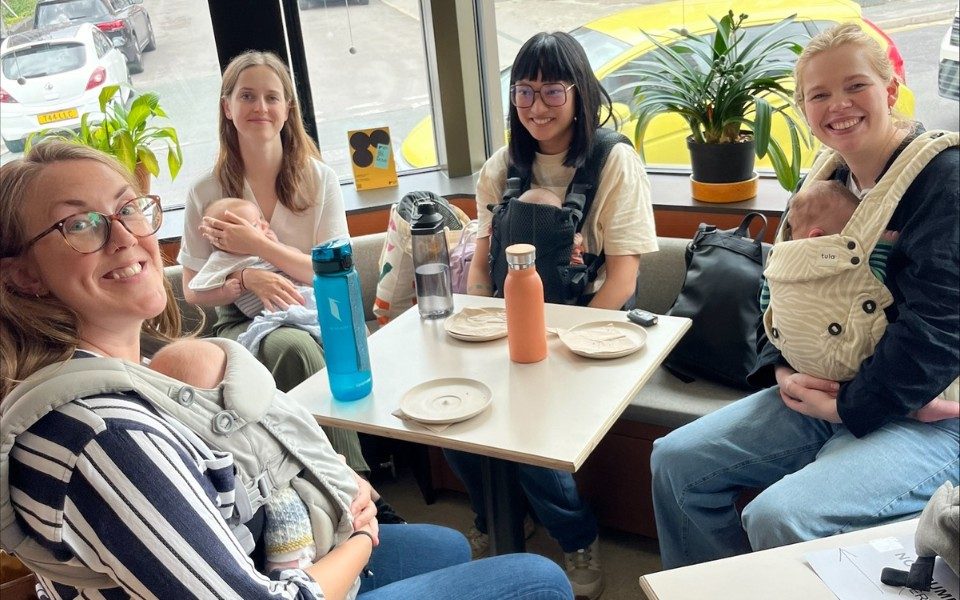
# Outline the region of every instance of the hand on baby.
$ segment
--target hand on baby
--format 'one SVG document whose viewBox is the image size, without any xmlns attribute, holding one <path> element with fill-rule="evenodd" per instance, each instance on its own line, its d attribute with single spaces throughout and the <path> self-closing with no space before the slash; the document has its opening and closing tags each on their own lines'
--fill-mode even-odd
<svg viewBox="0 0 960 600">
<path fill-rule="evenodd" d="M 810 417 L 816 418 L 834 423 L 841 423 L 837 407 L 837 395 L 839 391 L 839 383 L 796 372 L 790 367 L 781 365 L 776 367 L 775 372 L 781 398 L 785 405 L 792 410 Z"/>
<path fill-rule="evenodd" d="M 256 294 L 264 306 L 265 310 L 269 311 L 286 310 L 291 305 L 303 305 L 305 300 L 295 284 L 285 277 L 277 273 L 260 269 L 251 269 L 244 269 L 244 281 L 246 288 Z"/>
<path fill-rule="evenodd" d="M 354 472 L 358 487 L 358 493 L 351 505 L 351 512 L 353 516 L 354 531 L 366 531 L 373 536 L 374 546 L 379 545 L 379 526 L 376 518 L 377 510 L 375 502 L 380 496 L 368 481 Z M 345 462 L 345 457 L 339 455 L 341 460 Z"/>
<path fill-rule="evenodd" d="M 909 414 L 909 417 L 921 422 L 934 422 L 947 419 L 960 418 L 960 403 L 946 400 L 942 394 L 919 409 Z"/>
<path fill-rule="evenodd" d="M 260 255 L 265 240 L 271 239 L 264 230 L 231 212 L 226 210 L 223 221 L 212 217 L 204 217 L 200 226 L 200 232 L 213 246 L 221 250 L 235 254 L 250 255 Z"/>
</svg>

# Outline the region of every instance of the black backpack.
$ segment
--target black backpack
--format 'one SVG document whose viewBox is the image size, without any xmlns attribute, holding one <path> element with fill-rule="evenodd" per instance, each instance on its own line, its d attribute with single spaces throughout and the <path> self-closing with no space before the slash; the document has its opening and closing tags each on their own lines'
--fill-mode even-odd
<svg viewBox="0 0 960 600">
<path fill-rule="evenodd" d="M 610 151 L 618 143 L 632 144 L 627 137 L 615 131 L 601 128 L 597 130 L 594 142 L 583 165 L 577 169 L 563 201 L 562 208 L 518 201 L 519 196 L 530 188 L 531 173 L 521 174 L 514 164 L 509 165 L 506 184 L 501 202 L 487 207 L 493 212 L 492 229 L 490 240 L 490 264 L 495 296 L 502 297 L 504 283 L 508 269 L 505 254 L 506 246 L 518 243 L 527 243 L 536 246 L 536 268 L 543 282 L 546 302 L 584 305 L 591 298 L 584 293 L 589 283 L 595 280 L 606 258 L 602 250 L 599 255 L 584 254 L 584 265 L 570 265 L 574 234 L 580 231 L 593 202 L 599 177 Z"/>
<path fill-rule="evenodd" d="M 743 389 L 752 389 L 746 378 L 756 366 L 757 358 L 756 342 L 761 278 L 770 244 L 762 242 L 767 226 L 766 218 L 761 213 L 748 213 L 737 229 L 721 230 L 713 225 L 702 224 L 686 250 L 686 274 L 682 289 L 673 305 L 665 314 L 692 318 L 692 325 L 665 361 L 664 366 L 684 381 L 690 381 L 697 376 Z M 755 237 L 750 236 L 750 224 L 756 217 L 762 221 L 762 227 Z"/>
</svg>

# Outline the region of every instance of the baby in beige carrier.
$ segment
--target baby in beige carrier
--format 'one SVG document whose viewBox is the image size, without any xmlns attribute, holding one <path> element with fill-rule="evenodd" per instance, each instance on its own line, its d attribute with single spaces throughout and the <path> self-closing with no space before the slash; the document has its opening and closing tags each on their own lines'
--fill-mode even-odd
<svg viewBox="0 0 960 600">
<path fill-rule="evenodd" d="M 848 381 L 854 377 L 863 361 L 873 353 L 887 326 L 884 309 L 893 303 L 892 295 L 883 284 L 886 259 L 897 233 L 884 230 L 903 193 L 929 158 L 905 152 L 894 163 L 882 179 L 861 201 L 841 183 L 817 179 L 832 172 L 835 165 L 829 153 L 816 162 L 800 190 L 791 201 L 785 222 L 778 233 L 775 246 L 770 252 L 764 274 L 766 281 L 760 296 L 766 334 L 791 366 L 799 372 L 834 381 Z M 956 380 L 941 394 L 913 416 L 928 421 L 960 417 L 960 380 Z"/>
</svg>

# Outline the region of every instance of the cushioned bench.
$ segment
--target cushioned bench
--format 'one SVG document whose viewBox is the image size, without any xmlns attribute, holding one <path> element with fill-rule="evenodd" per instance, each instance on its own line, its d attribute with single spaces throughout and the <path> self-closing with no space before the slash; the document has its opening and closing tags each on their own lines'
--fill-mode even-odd
<svg viewBox="0 0 960 600">
<path fill-rule="evenodd" d="M 649 490 L 649 454 L 653 440 L 744 395 L 743 391 L 700 380 L 684 383 L 661 368 L 631 402 L 620 419 L 578 474 L 578 481 L 595 508 L 600 523 L 652 537 L 656 536 Z M 687 240 L 659 237 L 660 252 L 643 256 L 638 281 L 637 306 L 661 315 L 671 306 L 682 285 L 685 269 L 684 254 Z M 365 316 L 372 331 L 377 327 L 372 308 L 378 276 L 378 262 L 385 233 L 379 233 L 353 238 L 355 263 L 361 279 L 362 294 L 365 301 Z M 178 296 L 182 299 L 181 266 L 171 266 L 165 270 Z M 182 302 L 186 332 L 197 326 L 197 309 Z M 449 473 L 435 468 L 435 484 L 441 487 L 460 487 Z M 215 319 L 213 309 L 205 309 L 208 332 Z"/>
</svg>

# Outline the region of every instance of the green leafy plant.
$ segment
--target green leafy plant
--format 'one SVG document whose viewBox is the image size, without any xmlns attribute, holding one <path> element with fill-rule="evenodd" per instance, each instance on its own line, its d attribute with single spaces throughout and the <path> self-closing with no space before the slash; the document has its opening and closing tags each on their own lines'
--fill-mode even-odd
<svg viewBox="0 0 960 600">
<path fill-rule="evenodd" d="M 785 85 L 793 77 L 793 66 L 803 46 L 784 36 L 784 30 L 793 22 L 795 15 L 783 19 L 749 42 L 744 39 L 744 22 L 749 16 L 741 13 L 737 18 L 731 11 L 720 20 L 710 17 L 716 28 L 711 35 L 694 34 L 681 29 L 672 29 L 681 39 L 668 45 L 643 32 L 660 51 L 651 53 L 643 69 L 634 72 L 632 117 L 636 119 L 635 142 L 642 154 L 642 143 L 651 120 L 660 114 L 676 113 L 688 123 L 693 141 L 701 143 L 730 143 L 742 140 L 743 130 L 753 134 L 757 158 L 763 158 L 768 152 L 779 182 L 785 189 L 792 190 L 798 183 L 801 157 L 800 143 L 811 146 L 805 125 L 797 122 L 791 90 Z M 771 133 L 771 126 L 776 115 L 783 119 L 790 134 L 790 158 Z M 780 58 L 786 52 L 794 56 Z"/>
<path fill-rule="evenodd" d="M 27 148 L 41 139 L 53 137 L 92 147 L 114 156 L 132 173 L 136 172 L 138 164 L 155 177 L 159 175 L 160 169 L 158 158 L 149 145 L 158 142 L 165 143 L 167 151 L 167 164 L 172 180 L 176 177 L 183 163 L 182 150 L 175 127 L 167 125 L 155 126 L 152 119 L 159 118 L 168 119 L 165 111 L 160 107 L 158 94 L 150 92 L 136 96 L 128 107 L 124 101 L 121 90 L 130 88 L 125 85 L 108 85 L 99 94 L 100 113 L 87 112 L 82 115 L 79 130 L 63 129 L 49 129 L 32 134 L 27 140 Z"/>
</svg>

